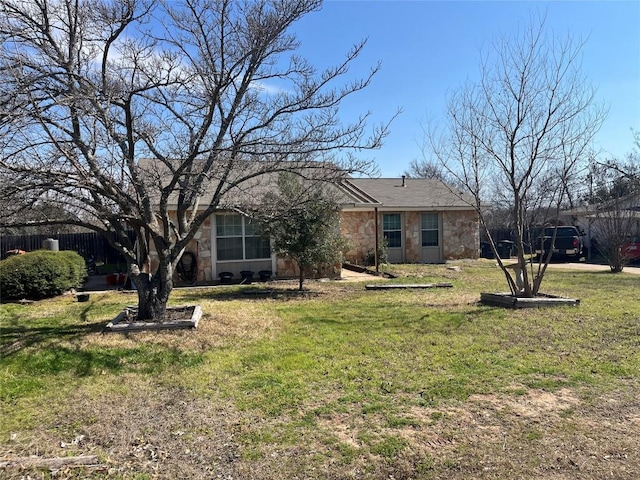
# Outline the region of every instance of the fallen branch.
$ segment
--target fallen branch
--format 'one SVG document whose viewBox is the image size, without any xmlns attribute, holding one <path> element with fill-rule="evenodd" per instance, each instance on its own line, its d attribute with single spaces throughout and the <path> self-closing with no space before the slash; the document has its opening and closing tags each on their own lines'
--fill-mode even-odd
<svg viewBox="0 0 640 480">
<path fill-rule="evenodd" d="M 50 458 L 32 457 L 20 457 L 10 460 L 4 460 L 0 461 L 0 469 L 17 468 L 46 468 L 50 470 L 57 470 L 67 466 L 97 466 L 99 463 L 98 457 L 94 455 L 87 456 L 81 456 L 59 457 Z"/>
</svg>

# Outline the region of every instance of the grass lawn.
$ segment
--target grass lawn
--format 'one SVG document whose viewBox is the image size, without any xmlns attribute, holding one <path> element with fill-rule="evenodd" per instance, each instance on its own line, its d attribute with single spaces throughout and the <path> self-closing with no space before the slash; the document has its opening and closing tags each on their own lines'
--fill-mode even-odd
<svg viewBox="0 0 640 480">
<path fill-rule="evenodd" d="M 302 296 L 294 291 L 296 283 L 174 290 L 172 305 L 199 303 L 205 311 L 197 331 L 103 334 L 101 328 L 136 297 L 123 293 L 93 294 L 86 304 L 65 296 L 28 305 L 0 305 L 2 363 L 0 367 L 0 462 L 31 455 L 45 458 L 97 454 L 99 467 L 64 467 L 54 478 L 165 479 L 189 478 L 278 479 L 638 479 L 640 470 L 640 275 L 548 270 L 543 291 L 582 299 L 580 306 L 512 311 L 478 305 L 479 291 L 504 291 L 507 285 L 492 261 L 458 262 L 459 271 L 440 265 L 394 265 L 395 283 L 452 282 L 452 289 L 365 291 L 364 283 L 310 282 Z M 50 478 L 49 471 L 0 469 L 1 478 Z"/>
</svg>

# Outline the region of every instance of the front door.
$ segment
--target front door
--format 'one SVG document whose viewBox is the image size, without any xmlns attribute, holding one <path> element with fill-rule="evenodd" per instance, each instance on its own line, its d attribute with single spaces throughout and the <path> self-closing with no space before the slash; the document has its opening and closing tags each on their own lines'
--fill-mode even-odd
<svg viewBox="0 0 640 480">
<path fill-rule="evenodd" d="M 387 257 L 387 261 L 390 263 L 402 263 L 404 260 L 403 235 L 402 220 L 402 214 L 398 213 L 385 213 L 383 216 L 383 237 L 387 245 L 388 252 Z"/>
<path fill-rule="evenodd" d="M 423 263 L 443 263 L 442 246 L 442 238 L 441 215 L 435 212 L 421 213 L 421 255 Z"/>
</svg>

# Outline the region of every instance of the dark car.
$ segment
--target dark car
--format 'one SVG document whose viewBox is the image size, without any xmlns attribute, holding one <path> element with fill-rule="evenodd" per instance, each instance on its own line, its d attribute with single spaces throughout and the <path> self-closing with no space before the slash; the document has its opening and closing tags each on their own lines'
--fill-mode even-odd
<svg viewBox="0 0 640 480">
<path fill-rule="evenodd" d="M 583 256 L 583 245 L 582 234 L 578 228 L 574 226 L 559 226 L 557 227 L 546 227 L 541 238 L 538 240 L 535 251 L 539 258 L 545 258 L 549 251 L 552 250 L 552 257 L 573 260 L 577 261 Z"/>
</svg>

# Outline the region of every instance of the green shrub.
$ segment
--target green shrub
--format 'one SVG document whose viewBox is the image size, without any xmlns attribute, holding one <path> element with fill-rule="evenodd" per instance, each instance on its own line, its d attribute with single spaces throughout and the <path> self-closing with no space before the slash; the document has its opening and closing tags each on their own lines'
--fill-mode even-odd
<svg viewBox="0 0 640 480">
<path fill-rule="evenodd" d="M 57 252 L 44 250 L 40 250 L 22 255 L 10 257 L 0 262 L 0 296 L 2 300 L 27 298 L 32 299 L 38 299 L 50 297 L 61 294 L 71 288 L 78 287 L 82 284 L 86 275 L 86 267 L 83 258 L 75 252 L 69 251 Z"/>
<path fill-rule="evenodd" d="M 384 264 L 388 263 L 388 242 L 385 238 L 379 246 L 378 251 L 378 264 Z M 374 250 L 369 250 L 365 257 L 365 265 L 370 266 L 375 265 L 375 254 Z"/>
<path fill-rule="evenodd" d="M 87 271 L 85 259 L 74 251 L 59 251 L 58 254 L 62 256 L 68 264 L 70 276 L 69 275 L 70 287 L 68 288 L 76 288 L 81 286 L 87 278 Z"/>
</svg>

